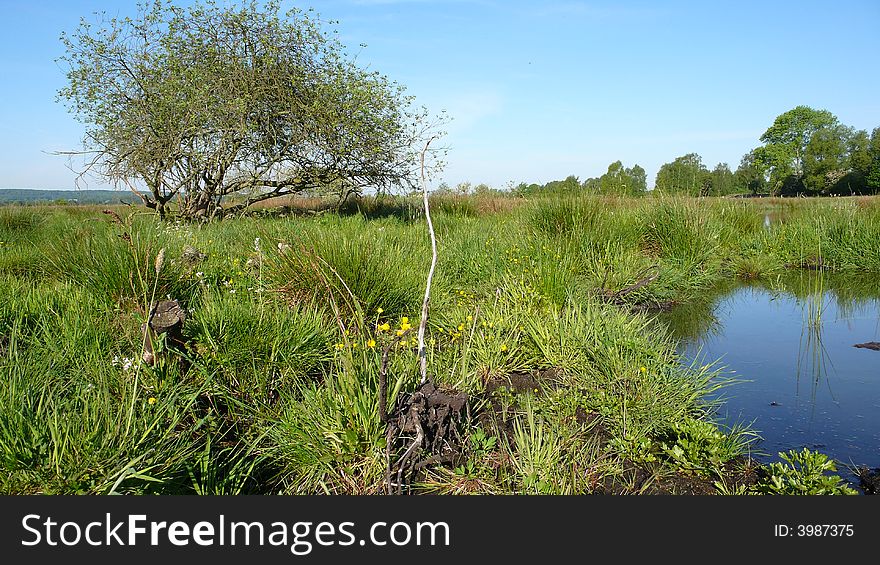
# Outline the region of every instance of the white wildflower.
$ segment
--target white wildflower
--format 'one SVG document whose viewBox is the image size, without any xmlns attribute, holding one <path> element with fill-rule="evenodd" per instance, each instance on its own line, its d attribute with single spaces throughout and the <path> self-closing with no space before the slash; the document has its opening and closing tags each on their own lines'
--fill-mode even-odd
<svg viewBox="0 0 880 565">
<path fill-rule="evenodd" d="M 134 359 L 127 357 L 121 357 L 117 355 L 112 358 L 111 365 L 116 367 L 120 367 L 124 372 L 128 372 L 134 368 Z"/>
</svg>

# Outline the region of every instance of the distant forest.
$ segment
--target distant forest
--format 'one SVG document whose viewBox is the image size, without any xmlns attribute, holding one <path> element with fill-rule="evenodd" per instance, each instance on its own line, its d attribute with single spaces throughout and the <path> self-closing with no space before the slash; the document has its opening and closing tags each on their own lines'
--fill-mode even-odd
<svg viewBox="0 0 880 565">
<path fill-rule="evenodd" d="M 139 198 L 129 191 L 103 190 L 50 190 L 28 189 L 0 189 L 0 204 L 65 204 L 69 205 L 82 204 L 119 204 L 120 202 L 136 204 L 141 202 Z"/>
<path fill-rule="evenodd" d="M 870 133 L 841 124 L 836 116 L 826 110 L 818 110 L 805 106 L 799 106 L 780 115 L 759 139 L 762 144 L 743 156 L 735 171 L 726 163 L 719 163 L 709 170 L 698 153 L 689 153 L 661 166 L 655 178 L 654 189 L 660 193 L 696 196 L 721 196 L 737 194 L 784 196 L 806 195 L 815 196 L 836 196 L 870 194 L 880 194 L 880 126 Z M 620 160 L 609 165 L 606 174 L 581 181 L 576 175 L 542 184 L 521 183 L 511 190 L 519 196 L 584 193 L 639 196 L 647 193 L 647 174 L 641 166 L 625 167 Z M 473 187 L 467 182 L 452 188 L 444 185 L 440 190 L 459 194 L 470 193 L 497 192 L 484 185 Z"/>
</svg>

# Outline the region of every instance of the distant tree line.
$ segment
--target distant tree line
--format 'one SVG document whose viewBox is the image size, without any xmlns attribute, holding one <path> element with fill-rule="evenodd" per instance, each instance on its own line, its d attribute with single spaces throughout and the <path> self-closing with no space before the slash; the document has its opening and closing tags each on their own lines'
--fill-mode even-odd
<svg viewBox="0 0 880 565">
<path fill-rule="evenodd" d="M 734 194 L 765 194 L 777 196 L 806 195 L 855 195 L 880 193 L 880 126 L 870 133 L 844 125 L 829 111 L 799 106 L 780 115 L 760 138 L 762 144 L 743 156 L 737 169 L 733 172 L 727 163 L 719 163 L 709 171 L 698 153 L 689 153 L 661 166 L 655 178 L 654 188 L 658 193 L 697 196 L 722 196 Z M 597 194 L 639 196 L 647 192 L 646 173 L 638 164 L 626 169 L 619 160 L 609 165 L 607 172 L 598 178 L 590 178 L 582 182 L 574 175 L 542 185 L 521 183 L 512 191 L 519 195 L 592 193 Z"/>
<path fill-rule="evenodd" d="M 577 176 L 571 175 L 562 181 L 552 181 L 544 185 L 522 183 L 513 188 L 513 192 L 518 195 L 525 196 L 541 194 L 566 194 L 587 193 L 624 196 L 637 196 L 644 195 L 647 190 L 647 176 L 645 170 L 637 164 L 629 168 L 624 167 L 621 161 L 616 161 L 609 165 L 606 173 L 596 178 L 589 178 L 581 182 Z"/>
<path fill-rule="evenodd" d="M 140 202 L 139 197 L 132 193 L 113 190 L 54 190 L 32 189 L 0 189 L 0 205 L 13 204 L 19 205 L 34 204 L 40 205 L 49 204 L 61 205 L 114 204 L 122 203 L 131 204 Z"/>
</svg>

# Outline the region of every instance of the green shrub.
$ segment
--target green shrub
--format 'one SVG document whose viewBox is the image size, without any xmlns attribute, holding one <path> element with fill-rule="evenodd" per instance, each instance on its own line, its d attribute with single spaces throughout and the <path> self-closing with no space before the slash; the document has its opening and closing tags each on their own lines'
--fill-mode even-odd
<svg viewBox="0 0 880 565">
<path fill-rule="evenodd" d="M 824 454 L 804 448 L 801 452 L 793 450 L 778 454 L 785 462 L 774 462 L 766 469 L 766 478 L 757 485 L 756 490 L 761 493 L 768 494 L 801 495 L 852 495 L 858 492 L 850 487 L 838 476 L 834 474 L 837 470 L 835 463 Z"/>
</svg>

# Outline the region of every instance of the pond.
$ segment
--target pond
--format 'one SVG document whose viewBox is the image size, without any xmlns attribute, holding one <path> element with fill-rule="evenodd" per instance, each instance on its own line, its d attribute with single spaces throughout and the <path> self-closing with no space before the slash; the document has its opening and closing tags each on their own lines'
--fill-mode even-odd
<svg viewBox="0 0 880 565">
<path fill-rule="evenodd" d="M 720 390 L 718 420 L 724 425 L 749 424 L 763 438 L 755 444 L 757 459 L 767 461 L 778 460 L 778 452 L 806 447 L 823 452 L 838 461 L 841 475 L 848 475 L 845 465 L 880 467 L 880 351 L 853 346 L 864 342 L 880 342 L 880 280 L 872 276 L 854 280 L 813 272 L 806 272 L 765 283 L 726 285 L 711 292 L 699 303 L 679 306 L 662 316 L 679 343 L 685 362 L 709 363 L 714 361 L 723 368 L 723 374 L 739 381 Z"/>
</svg>

